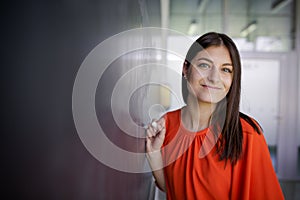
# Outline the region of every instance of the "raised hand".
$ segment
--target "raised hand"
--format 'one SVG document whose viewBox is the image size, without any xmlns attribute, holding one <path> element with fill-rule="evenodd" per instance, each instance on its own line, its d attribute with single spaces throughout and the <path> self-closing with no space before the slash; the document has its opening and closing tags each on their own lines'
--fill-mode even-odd
<svg viewBox="0 0 300 200">
<path fill-rule="evenodd" d="M 156 152 L 156 151 L 160 151 L 162 145 L 164 141 L 166 131 L 165 126 L 165 120 L 162 116 L 162 118 L 156 121 L 155 120 L 151 123 L 149 124 L 147 129 L 146 144 L 146 149 L 147 153 Z"/>
</svg>

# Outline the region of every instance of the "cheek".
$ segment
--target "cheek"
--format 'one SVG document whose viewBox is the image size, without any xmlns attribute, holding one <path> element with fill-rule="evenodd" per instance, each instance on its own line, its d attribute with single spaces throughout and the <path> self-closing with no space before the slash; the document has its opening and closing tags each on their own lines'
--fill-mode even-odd
<svg viewBox="0 0 300 200">
<path fill-rule="evenodd" d="M 225 77 L 223 80 L 224 85 L 227 91 L 228 90 L 229 90 L 232 84 L 232 77 Z"/>
<path fill-rule="evenodd" d="M 203 79 L 201 78 L 205 77 L 205 73 L 202 72 L 198 69 L 194 68 L 190 71 L 190 75 L 189 73 L 191 79 L 196 80 Z"/>
</svg>

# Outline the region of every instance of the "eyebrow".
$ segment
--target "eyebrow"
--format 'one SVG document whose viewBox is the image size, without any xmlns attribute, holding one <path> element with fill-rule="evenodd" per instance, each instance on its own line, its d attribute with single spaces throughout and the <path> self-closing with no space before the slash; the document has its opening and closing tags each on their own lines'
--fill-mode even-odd
<svg viewBox="0 0 300 200">
<path fill-rule="evenodd" d="M 197 61 L 202 60 L 204 60 L 212 64 L 213 64 L 213 61 L 207 58 L 200 58 L 198 59 L 197 60 Z M 222 66 L 233 66 L 233 64 L 229 63 L 223 63 Z"/>
</svg>

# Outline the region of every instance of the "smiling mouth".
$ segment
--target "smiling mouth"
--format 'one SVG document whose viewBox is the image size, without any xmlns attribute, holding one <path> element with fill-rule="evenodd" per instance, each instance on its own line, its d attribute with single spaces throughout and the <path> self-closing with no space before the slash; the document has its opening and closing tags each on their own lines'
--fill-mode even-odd
<svg viewBox="0 0 300 200">
<path fill-rule="evenodd" d="M 221 88 L 213 86 L 205 85 L 200 85 L 204 88 L 218 90 L 222 89 Z"/>
</svg>

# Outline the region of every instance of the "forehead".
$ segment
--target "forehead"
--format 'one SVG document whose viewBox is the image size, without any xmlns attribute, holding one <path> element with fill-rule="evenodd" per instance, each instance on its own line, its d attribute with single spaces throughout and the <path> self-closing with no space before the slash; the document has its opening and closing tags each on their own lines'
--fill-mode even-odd
<svg viewBox="0 0 300 200">
<path fill-rule="evenodd" d="M 226 46 L 221 45 L 223 46 L 211 46 L 201 51 L 199 51 L 193 59 L 193 61 L 197 61 L 198 59 L 203 58 L 209 59 L 214 62 L 229 63 L 231 63 L 231 59 L 229 51 Z"/>
</svg>

